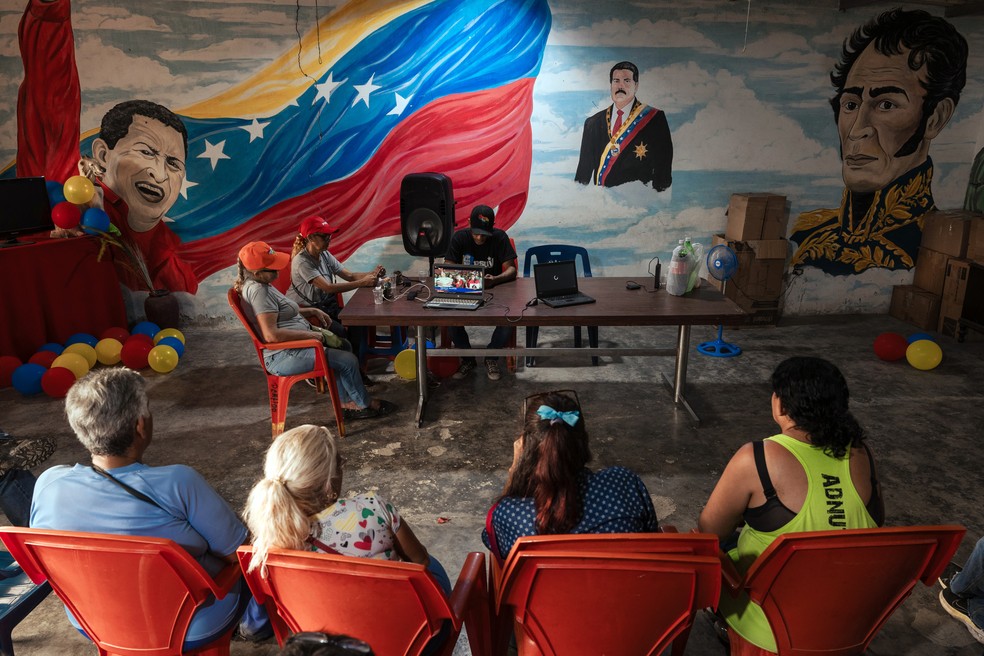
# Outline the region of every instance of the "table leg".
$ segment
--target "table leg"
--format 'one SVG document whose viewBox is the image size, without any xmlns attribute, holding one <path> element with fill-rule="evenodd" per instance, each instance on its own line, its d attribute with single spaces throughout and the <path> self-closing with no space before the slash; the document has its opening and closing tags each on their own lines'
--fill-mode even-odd
<svg viewBox="0 0 984 656">
<path fill-rule="evenodd" d="M 416 347 L 417 367 L 418 401 L 416 419 L 418 428 L 422 426 L 424 407 L 425 409 L 427 398 L 427 368 L 425 327 L 419 324 L 416 328 Z"/>
<path fill-rule="evenodd" d="M 664 382 L 672 388 L 674 404 L 682 405 L 696 423 L 700 424 L 700 419 L 684 397 L 689 351 L 690 325 L 680 325 L 678 331 L 678 341 L 676 351 L 674 379 L 672 385 L 663 373 Z"/>
</svg>

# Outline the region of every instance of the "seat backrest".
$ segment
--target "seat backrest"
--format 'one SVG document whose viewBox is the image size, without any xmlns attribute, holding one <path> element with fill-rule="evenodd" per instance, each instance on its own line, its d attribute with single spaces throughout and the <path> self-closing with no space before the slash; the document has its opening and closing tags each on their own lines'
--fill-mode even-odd
<svg viewBox="0 0 984 656">
<path fill-rule="evenodd" d="M 102 650 L 121 655 L 163 656 L 180 654 L 190 620 L 197 607 L 214 594 L 224 596 L 219 586 L 187 551 L 170 539 L 11 527 L 2 527 L 0 538 L 23 569 L 36 584 L 47 579 L 58 596 L 78 621 L 90 639 Z"/>
<path fill-rule="evenodd" d="M 762 607 L 772 627 L 780 655 L 804 655 L 845 656 L 861 654 L 890 615 L 907 598 L 918 581 L 931 586 L 953 556 L 966 530 L 960 526 L 924 526 L 795 533 L 782 535 L 752 564 L 745 576 L 745 587 L 751 599 Z"/>
<path fill-rule="evenodd" d="M 570 245 L 541 245 L 526 249 L 523 274 L 525 278 L 532 275 L 533 264 L 539 263 L 572 260 L 580 263 L 580 270 L 578 275 L 582 277 L 592 277 L 589 255 L 585 247 Z"/>
<path fill-rule="evenodd" d="M 227 293 L 227 299 L 229 305 L 248 333 L 262 365 L 265 367 L 262 351 L 264 342 L 260 338 L 253 325 L 246 316 L 242 308 L 242 301 L 241 294 L 234 288 L 230 288 Z"/>
<path fill-rule="evenodd" d="M 691 625 L 696 611 L 706 607 L 716 607 L 721 583 L 719 558 L 678 553 L 668 554 L 544 550 L 519 553 L 508 561 L 497 597 L 499 613 L 511 613 L 516 627 L 519 653 L 558 656 L 585 652 L 585 645 L 591 645 L 594 653 L 627 654 L 658 654 Z"/>
<path fill-rule="evenodd" d="M 350 635 L 368 642 L 376 654 L 420 654 L 430 639 L 440 631 L 444 620 L 451 620 L 456 636 L 461 627 L 440 587 L 422 565 L 283 549 L 271 549 L 266 560 L 266 576 L 262 576 L 260 568 L 244 575 L 255 598 L 260 604 L 271 600 L 289 632 L 320 631 Z M 249 545 L 237 550 L 243 571 L 247 572 L 253 551 Z M 277 636 L 282 645 L 285 636 L 281 627 Z"/>
</svg>

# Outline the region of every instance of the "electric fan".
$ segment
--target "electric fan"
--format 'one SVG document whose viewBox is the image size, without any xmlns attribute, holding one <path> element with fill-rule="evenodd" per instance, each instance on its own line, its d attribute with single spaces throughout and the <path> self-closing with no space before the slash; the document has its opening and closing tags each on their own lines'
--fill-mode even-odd
<svg viewBox="0 0 984 656">
<path fill-rule="evenodd" d="M 711 276 L 722 282 L 722 293 L 726 290 L 727 281 L 736 273 L 738 266 L 737 258 L 733 250 L 725 244 L 714 246 L 709 252 L 706 261 L 708 270 Z M 733 357 L 741 354 L 741 347 L 722 341 L 723 324 L 718 327 L 718 335 L 716 340 L 701 343 L 697 347 L 697 351 L 704 355 L 715 357 Z"/>
</svg>

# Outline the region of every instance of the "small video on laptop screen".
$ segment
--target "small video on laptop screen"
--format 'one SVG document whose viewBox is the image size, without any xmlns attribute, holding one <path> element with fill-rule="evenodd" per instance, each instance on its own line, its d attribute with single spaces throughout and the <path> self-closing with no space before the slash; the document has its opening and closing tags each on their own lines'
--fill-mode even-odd
<svg viewBox="0 0 984 656">
<path fill-rule="evenodd" d="M 443 267 L 435 264 L 434 273 L 434 291 L 439 293 L 458 294 L 483 294 L 483 284 L 482 269 L 460 269 L 452 267 Z"/>
</svg>

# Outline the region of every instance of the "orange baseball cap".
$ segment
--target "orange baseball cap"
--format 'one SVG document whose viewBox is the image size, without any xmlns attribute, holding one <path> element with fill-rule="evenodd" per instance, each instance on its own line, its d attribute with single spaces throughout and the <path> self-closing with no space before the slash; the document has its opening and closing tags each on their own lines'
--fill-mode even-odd
<svg viewBox="0 0 984 656">
<path fill-rule="evenodd" d="M 266 243 L 261 241 L 247 243 L 239 252 L 239 260 L 246 269 L 252 271 L 257 271 L 262 269 L 281 270 L 287 267 L 290 262 L 290 256 L 285 253 L 278 253 Z"/>
</svg>

